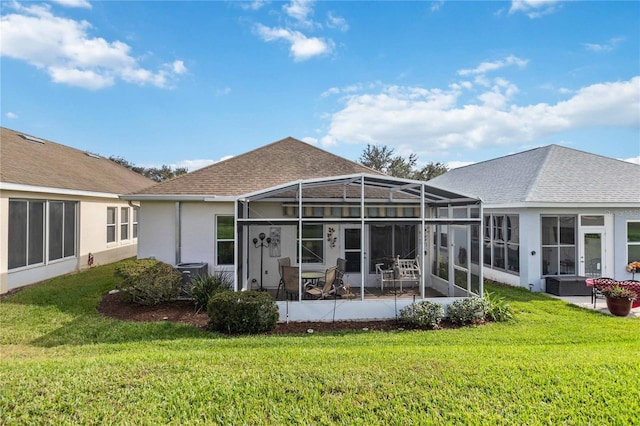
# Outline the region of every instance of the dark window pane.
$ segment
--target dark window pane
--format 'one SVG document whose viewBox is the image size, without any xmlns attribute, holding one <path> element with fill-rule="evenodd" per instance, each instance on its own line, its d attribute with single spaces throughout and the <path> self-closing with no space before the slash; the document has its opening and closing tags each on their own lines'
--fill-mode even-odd
<svg viewBox="0 0 640 426">
<path fill-rule="evenodd" d="M 510 215 L 506 217 L 507 221 L 507 241 L 511 243 L 518 244 L 519 242 L 519 216 L 515 215 Z"/>
<path fill-rule="evenodd" d="M 394 257 L 400 256 L 401 259 L 416 258 L 416 225 L 394 225 Z"/>
<path fill-rule="evenodd" d="M 107 224 L 115 224 L 116 222 L 116 208 L 112 207 L 108 207 L 107 210 Z"/>
<path fill-rule="evenodd" d="M 121 240 L 125 240 L 129 238 L 128 235 L 128 225 L 126 224 L 122 224 L 121 227 L 120 238 Z"/>
<path fill-rule="evenodd" d="M 302 242 L 302 263 L 323 263 L 323 241 L 313 240 L 307 240 Z"/>
<path fill-rule="evenodd" d="M 234 239 L 234 216 L 217 216 L 217 239 L 230 240 Z"/>
<path fill-rule="evenodd" d="M 493 268 L 505 269 L 505 248 L 504 244 L 495 242 L 493 244 Z"/>
<path fill-rule="evenodd" d="M 560 247 L 560 274 L 565 275 L 575 275 L 576 271 L 575 258 L 575 254 L 576 252 L 574 247 Z"/>
<path fill-rule="evenodd" d="M 9 203 L 9 218 L 8 241 L 8 269 L 26 266 L 27 254 L 27 202 L 23 201 L 11 201 Z"/>
<path fill-rule="evenodd" d="M 217 265 L 233 265 L 234 261 L 234 245 L 233 241 L 219 241 L 217 244 Z"/>
<path fill-rule="evenodd" d="M 115 242 L 115 225 L 111 226 L 108 226 L 107 229 L 107 241 L 108 243 Z"/>
<path fill-rule="evenodd" d="M 542 217 L 542 245 L 553 245 L 558 243 L 558 232 L 557 228 L 558 224 L 558 217 Z"/>
<path fill-rule="evenodd" d="M 28 254 L 28 263 L 29 265 L 41 263 L 44 261 L 44 202 L 38 201 L 29 201 L 29 231 Z"/>
<path fill-rule="evenodd" d="M 353 252 L 346 252 L 345 257 L 347 261 L 345 271 L 348 273 L 361 273 L 361 251 Z"/>
<path fill-rule="evenodd" d="M 560 244 L 566 244 L 571 245 L 575 244 L 575 233 L 576 217 L 560 217 Z"/>
<path fill-rule="evenodd" d="M 558 247 L 542 247 L 543 275 L 558 275 L 559 270 L 558 251 Z"/>
<path fill-rule="evenodd" d="M 361 236 L 360 229 L 345 229 L 345 249 L 349 250 L 356 249 L 360 249 L 361 243 Z"/>
<path fill-rule="evenodd" d="M 582 216 L 581 219 L 581 226 L 604 226 L 604 216 L 596 215 L 590 216 L 592 215 L 588 216 Z"/>
<path fill-rule="evenodd" d="M 375 273 L 375 263 L 381 263 L 390 264 L 393 255 L 392 246 L 392 227 L 389 225 L 372 225 L 370 227 L 370 269 L 369 273 Z"/>
<path fill-rule="evenodd" d="M 640 245 L 628 245 L 628 250 L 627 263 L 630 263 L 636 261 L 640 261 Z"/>
<path fill-rule="evenodd" d="M 519 245 L 513 245 L 509 244 L 507 247 L 507 270 L 514 272 L 519 272 Z"/>
<path fill-rule="evenodd" d="M 66 202 L 64 208 L 64 257 L 74 256 L 76 254 L 75 250 L 76 240 L 76 202 Z"/>
<path fill-rule="evenodd" d="M 627 241 L 630 242 L 640 242 L 640 221 L 636 222 L 628 222 L 627 225 Z"/>
<path fill-rule="evenodd" d="M 133 225 L 133 231 L 132 229 L 133 234 L 133 238 L 137 238 L 138 236 L 138 225 L 139 224 L 135 223 Z"/>
<path fill-rule="evenodd" d="M 60 202 L 49 202 L 49 228 L 48 232 L 49 238 L 49 260 L 53 260 L 62 258 L 63 240 L 62 242 L 63 234 L 63 213 L 64 203 Z"/>
<path fill-rule="evenodd" d="M 490 267 L 491 266 L 491 245 L 490 241 L 485 241 L 483 244 L 483 264 Z"/>
</svg>

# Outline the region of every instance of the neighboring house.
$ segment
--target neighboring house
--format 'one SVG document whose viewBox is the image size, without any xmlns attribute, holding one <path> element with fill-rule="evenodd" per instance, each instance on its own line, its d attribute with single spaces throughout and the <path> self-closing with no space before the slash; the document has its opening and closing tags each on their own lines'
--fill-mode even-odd
<svg viewBox="0 0 640 426">
<path fill-rule="evenodd" d="M 628 262 L 640 260 L 640 165 L 601 156 L 556 145 L 550 145 L 452 170 L 427 182 L 441 187 L 463 191 L 478 196 L 483 202 L 484 230 L 482 234 L 484 278 L 540 291 L 545 291 L 545 278 L 569 276 L 605 276 L 620 280 L 633 278 L 625 269 Z"/>
<path fill-rule="evenodd" d="M 139 190 L 156 183 L 105 158 L 9 129 L 1 128 L 0 141 L 0 293 L 56 276 L 80 270 L 93 265 L 110 263 L 136 254 L 138 208 L 118 198 L 119 194 Z"/>
<path fill-rule="evenodd" d="M 122 199 L 140 203 L 138 258 L 151 257 L 187 268 L 205 264 L 209 274 L 225 270 L 233 275 L 235 290 L 266 288 L 276 293 L 280 279 L 278 259 L 288 257 L 303 276 L 311 271 L 323 271 L 336 264 L 339 258 L 347 259 L 345 280 L 352 292 L 337 300 L 306 300 L 303 280 L 297 281 L 291 301 L 280 290 L 278 299 L 282 319 L 304 320 L 394 317 L 399 309 L 413 301 L 433 298 L 445 304 L 457 297 L 482 293 L 481 268 L 473 267 L 473 259 L 478 260 L 480 245 L 472 242 L 471 235 L 479 232 L 481 207 L 477 199 L 421 182 L 390 177 L 295 139 L 288 138 L 134 193 L 123 195 Z M 388 266 L 397 256 L 417 260 L 421 274 L 412 282 L 403 282 L 403 292 L 392 292 L 395 282 L 386 282 L 382 290 L 377 265 Z M 272 241 L 268 247 L 260 248 L 260 234 Z M 444 242 L 445 248 L 432 247 L 435 241 Z"/>
</svg>

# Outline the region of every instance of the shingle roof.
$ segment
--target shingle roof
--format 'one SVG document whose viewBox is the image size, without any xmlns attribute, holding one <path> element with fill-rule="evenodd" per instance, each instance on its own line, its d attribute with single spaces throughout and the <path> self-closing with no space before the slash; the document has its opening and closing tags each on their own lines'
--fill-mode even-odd
<svg viewBox="0 0 640 426">
<path fill-rule="evenodd" d="M 96 158 L 83 151 L 46 140 L 28 135 L 2 127 L 0 135 L 0 182 L 33 186 L 106 193 L 113 194 L 121 194 L 139 190 L 154 184 L 151 180 L 103 157 Z M 40 139 L 43 143 L 36 142 Z"/>
<path fill-rule="evenodd" d="M 380 174 L 372 169 L 328 152 L 296 139 L 290 137 L 206 167 L 135 193 L 134 195 L 191 195 L 214 196 L 236 196 L 253 192 L 299 180 L 361 173 Z"/>
<path fill-rule="evenodd" d="M 448 189 L 461 191 L 479 196 L 486 204 L 535 203 L 586 203 L 590 204 L 635 203 L 640 202 L 640 165 L 597 155 L 557 145 L 551 145 L 455 169 L 433 179 L 428 182 Z"/>
</svg>

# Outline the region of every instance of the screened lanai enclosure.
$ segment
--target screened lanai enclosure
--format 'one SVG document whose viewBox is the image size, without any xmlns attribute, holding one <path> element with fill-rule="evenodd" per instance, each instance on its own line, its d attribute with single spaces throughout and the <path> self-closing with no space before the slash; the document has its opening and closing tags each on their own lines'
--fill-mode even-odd
<svg viewBox="0 0 640 426">
<path fill-rule="evenodd" d="M 234 262 L 235 290 L 259 289 L 270 292 L 278 302 L 281 320 L 322 320 L 394 318 L 401 308 L 413 302 L 430 299 L 447 305 L 457 298 L 483 295 L 482 272 L 482 207 L 479 199 L 455 193 L 422 182 L 370 174 L 355 174 L 297 181 L 238 197 L 235 201 L 235 221 L 228 224 L 228 245 L 218 236 L 218 256 L 228 255 Z"/>
</svg>

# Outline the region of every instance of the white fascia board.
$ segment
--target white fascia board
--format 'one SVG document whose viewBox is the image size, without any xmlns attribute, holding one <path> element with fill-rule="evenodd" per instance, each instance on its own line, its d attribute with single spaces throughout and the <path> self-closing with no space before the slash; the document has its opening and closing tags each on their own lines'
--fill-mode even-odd
<svg viewBox="0 0 640 426">
<path fill-rule="evenodd" d="M 37 186 L 0 182 L 0 190 L 11 191 L 29 192 L 62 195 L 79 196 L 101 198 L 110 198 L 115 199 L 119 198 L 118 194 L 71 189 Z"/>
<path fill-rule="evenodd" d="M 597 208 L 601 209 L 606 208 L 606 209 L 617 208 L 633 208 L 638 209 L 638 203 L 629 202 L 625 203 L 582 203 L 550 202 L 521 202 L 517 203 L 504 203 L 494 204 L 484 203 L 484 209 L 511 209 L 516 208 L 520 209 L 529 208 Z"/>
<path fill-rule="evenodd" d="M 144 194 L 140 195 L 130 194 L 123 195 L 119 197 L 124 200 L 135 201 L 191 201 L 214 202 L 233 202 L 238 198 L 234 196 L 218 196 L 212 195 L 208 196 L 200 195 L 158 195 Z"/>
</svg>

